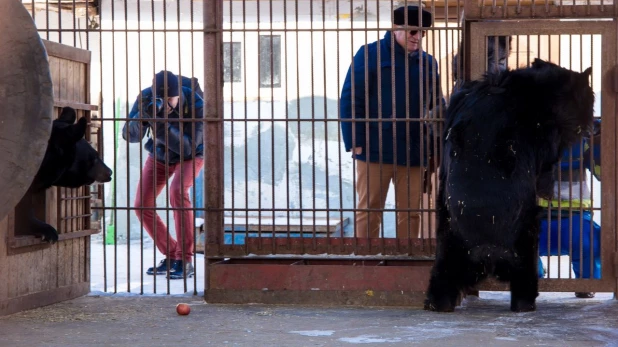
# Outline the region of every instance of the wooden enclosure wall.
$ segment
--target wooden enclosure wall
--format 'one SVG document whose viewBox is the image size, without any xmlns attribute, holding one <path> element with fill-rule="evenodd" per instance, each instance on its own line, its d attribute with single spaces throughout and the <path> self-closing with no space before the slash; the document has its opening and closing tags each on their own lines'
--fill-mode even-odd
<svg viewBox="0 0 618 347">
<path fill-rule="evenodd" d="M 40 242 L 40 238 L 27 235 L 20 235 L 19 222 L 16 218 L 15 210 L 0 222 L 0 303 L 0 315 L 5 315 L 66 300 L 87 294 L 90 289 L 90 235 L 100 231 L 100 223 L 91 220 L 90 199 L 90 186 L 73 189 L 51 187 L 43 194 L 32 199 L 39 218 L 54 226 L 59 232 L 59 241 L 52 245 Z M 63 106 L 70 106 L 77 110 L 78 118 L 87 117 L 90 121 L 91 111 L 98 110 L 96 106 L 90 104 L 90 52 L 49 41 L 43 40 L 49 59 L 51 73 L 54 89 L 54 117 L 58 116 Z M 91 133 L 98 133 L 98 125 L 86 132 L 86 139 L 90 141 Z M 96 135 L 91 139 L 96 143 Z"/>
</svg>

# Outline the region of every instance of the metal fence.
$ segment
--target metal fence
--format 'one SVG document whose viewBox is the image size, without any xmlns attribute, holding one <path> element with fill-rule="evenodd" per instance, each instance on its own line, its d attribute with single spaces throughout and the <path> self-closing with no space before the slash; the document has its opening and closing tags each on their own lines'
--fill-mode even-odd
<svg viewBox="0 0 618 347">
<path fill-rule="evenodd" d="M 217 1 L 165 0 L 86 1 L 22 0 L 31 13 L 43 38 L 92 51 L 91 100 L 98 100 L 103 159 L 114 171 L 114 180 L 98 191 L 93 212 L 102 215 L 102 233 L 92 237 L 92 290 L 99 291 L 155 293 L 201 292 L 209 287 L 208 265 L 221 261 L 250 260 L 265 262 L 286 259 L 327 259 L 342 264 L 359 259 L 369 261 L 413 260 L 430 262 L 435 251 L 435 212 L 433 201 L 438 191 L 435 169 L 440 159 L 440 137 L 445 108 L 458 80 L 477 76 L 502 59 L 511 69 L 528 64 L 536 56 L 578 71 L 593 65 L 592 83 L 597 95 L 596 116 L 604 119 L 603 129 L 614 130 L 613 94 L 601 82 L 614 60 L 601 51 L 615 48 L 615 32 L 578 22 L 572 28 L 562 22 L 529 22 L 539 31 L 526 31 L 508 19 L 566 19 L 615 18 L 614 1 L 350 1 L 322 0 Z M 185 77 L 195 77 L 204 93 L 204 115 L 190 102 L 187 117 L 180 122 L 167 117 L 153 125 L 150 133 L 136 144 L 123 139 L 122 132 L 134 103 L 139 110 L 141 91 L 152 84 L 154 74 L 165 69 Z M 195 135 L 197 124 L 204 126 L 203 165 L 189 157 L 182 159 L 176 174 L 163 170 L 164 182 L 154 207 L 136 203 L 138 185 L 149 156 L 144 147 L 147 137 L 172 124 Z M 394 67 L 402 63 L 389 54 L 372 61 L 354 57 L 362 46 L 367 53 L 374 42 L 385 38 L 386 52 L 401 48 L 393 32 L 416 31 L 416 27 L 393 27 L 393 10 L 403 5 L 420 5 L 433 14 L 433 26 L 426 28 L 417 45 L 428 54 L 403 62 L 407 76 L 396 75 Z M 147 268 L 156 266 L 163 257 L 137 215 L 144 210 L 155 210 L 169 231 L 168 240 L 192 237 L 196 252 L 183 248 L 183 255 L 191 254 L 196 276 L 179 280 L 145 274 Z M 589 170 L 576 173 L 589 186 L 591 205 L 557 208 L 570 226 L 574 213 L 590 212 L 597 223 L 612 226 L 602 233 L 604 286 L 585 283 L 578 288 L 609 289 L 616 244 L 612 211 L 607 216 L 603 206 L 615 204 Z M 404 151 L 409 156 L 403 166 L 382 155 L 370 181 L 358 176 L 362 165 L 345 146 L 342 129 L 349 122 L 355 129 L 357 122 L 363 122 L 365 140 L 377 148 Z M 593 253 L 583 247 L 542 258 L 550 278 L 570 279 L 573 254 Z M 181 184 L 189 193 L 191 207 L 183 207 L 184 197 L 172 206 L 173 180 L 180 175 L 190 180 Z M 342 92 L 349 68 L 359 61 L 373 74 L 350 74 L 352 89 L 346 100 Z M 603 175 L 613 176 L 614 157 L 603 152 Z M 341 117 L 359 104 L 365 103 L 362 113 L 347 120 Z M 561 282 L 545 287 L 554 290 L 574 290 L 570 284 Z M 359 201 L 372 191 L 379 201 L 364 205 Z M 174 214 L 181 211 L 193 211 L 177 224 Z M 411 89 L 410 77 L 418 79 L 418 90 Z M 176 234 L 177 226 L 195 231 Z M 511 37 L 503 46 L 496 36 Z M 402 119 L 392 116 L 397 112 L 406 114 Z M 379 189 L 372 185 L 379 180 L 384 182 Z M 461 64 L 452 61 L 458 52 Z M 603 138 L 604 148 L 613 142 Z M 605 183 L 608 189 L 615 189 L 614 183 Z M 587 188 L 579 184 L 579 196 Z M 562 242 L 552 237 L 547 244 Z M 375 92 L 378 101 L 368 101 Z M 360 75 L 365 83 L 352 80 Z M 188 88 L 197 91 L 195 82 Z"/>
</svg>

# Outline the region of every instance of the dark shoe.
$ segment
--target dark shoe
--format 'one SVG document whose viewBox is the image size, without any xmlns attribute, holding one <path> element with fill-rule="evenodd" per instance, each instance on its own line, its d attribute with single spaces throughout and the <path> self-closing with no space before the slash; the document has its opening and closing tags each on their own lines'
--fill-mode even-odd
<svg viewBox="0 0 618 347">
<path fill-rule="evenodd" d="M 160 275 L 168 273 L 167 272 L 168 266 L 168 259 L 162 259 L 156 269 L 156 275 Z M 147 275 L 154 275 L 155 268 L 151 267 L 147 270 Z M 172 271 L 175 260 L 169 259 L 170 267 L 170 271 Z"/>
<path fill-rule="evenodd" d="M 594 298 L 595 294 L 594 292 L 575 292 L 575 296 L 578 298 Z"/>
<path fill-rule="evenodd" d="M 172 265 L 172 269 L 170 270 L 169 279 L 183 279 L 186 273 L 186 278 L 191 278 L 194 274 L 194 268 L 191 262 L 186 262 L 186 263 L 181 260 L 175 260 Z"/>
</svg>

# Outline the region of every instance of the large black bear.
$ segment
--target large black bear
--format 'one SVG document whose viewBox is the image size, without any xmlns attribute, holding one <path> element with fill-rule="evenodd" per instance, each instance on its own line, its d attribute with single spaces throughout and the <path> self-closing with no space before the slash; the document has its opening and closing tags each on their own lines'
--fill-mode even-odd
<svg viewBox="0 0 618 347">
<path fill-rule="evenodd" d="M 84 139 L 80 139 L 76 144 L 76 153 L 75 158 L 72 164 L 53 184 L 55 186 L 72 188 L 76 188 L 87 185 L 91 185 L 95 182 L 104 183 L 111 181 L 113 172 L 103 161 L 96 150 Z"/>
<path fill-rule="evenodd" d="M 75 123 L 76 117 L 76 113 L 74 109 L 69 107 L 64 107 L 57 119 L 52 122 L 52 128 L 51 135 L 48 141 L 48 146 L 41 165 L 34 178 L 30 188 L 31 190 L 36 191 L 44 190 L 49 188 L 72 166 L 77 154 L 77 143 L 83 140 L 87 127 L 87 120 L 83 117 Z"/>
<path fill-rule="evenodd" d="M 564 150 L 581 139 L 582 135 L 592 127 L 594 94 L 589 84 L 590 68 L 581 73 L 574 72 L 536 58 L 531 67 L 486 74 L 484 79 L 469 84 L 453 96 L 447 110 L 444 134 L 444 153 L 441 166 L 438 200 L 437 251 L 425 302 L 425 309 L 446 312 L 453 311 L 460 292 L 471 288 L 490 275 L 510 283 L 512 311 L 535 311 L 538 292 L 538 240 L 541 208 L 537 206 L 537 196 L 550 198 L 553 188 L 553 171 Z"/>
<path fill-rule="evenodd" d="M 82 117 L 76 122 L 76 111 L 70 107 L 64 107 L 57 119 L 53 121 L 51 134 L 43 161 L 28 191 L 18 205 L 17 211 L 22 213 L 21 218 L 28 220 L 27 226 L 32 234 L 41 236 L 43 241 L 54 242 L 58 240 L 58 231 L 50 225 L 39 220 L 35 215 L 30 203 L 33 194 L 37 194 L 53 186 L 67 187 L 74 188 L 98 182 L 107 182 L 111 180 L 112 170 L 103 163 L 98 154 L 84 138 L 87 127 L 87 119 Z"/>
</svg>

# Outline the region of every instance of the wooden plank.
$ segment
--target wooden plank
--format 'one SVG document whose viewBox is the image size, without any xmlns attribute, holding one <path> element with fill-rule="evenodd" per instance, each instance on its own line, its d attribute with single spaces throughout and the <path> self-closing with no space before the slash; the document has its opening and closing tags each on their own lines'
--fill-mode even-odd
<svg viewBox="0 0 618 347">
<path fill-rule="evenodd" d="M 4 299 L 0 299 L 0 315 L 2 316 L 11 314 L 26 310 L 44 306 L 59 302 L 76 298 L 87 294 L 90 290 L 89 283 L 80 283 L 75 285 L 60 287 L 48 291 L 35 293 L 15 298 Z"/>
<path fill-rule="evenodd" d="M 85 267 L 87 262 L 86 255 L 86 242 L 89 238 L 87 237 L 85 238 L 80 238 L 77 240 L 79 244 L 79 255 L 78 259 L 79 261 L 78 278 L 77 282 L 80 283 L 84 281 L 85 281 Z"/>
<path fill-rule="evenodd" d="M 37 292 L 35 288 L 35 284 L 42 275 L 39 271 L 37 271 L 40 260 L 40 251 L 35 252 L 31 252 L 20 255 L 21 257 L 26 258 L 22 262 L 24 265 L 20 271 L 25 279 L 25 286 L 22 292 L 22 295 L 26 295 L 32 293 Z"/>
<path fill-rule="evenodd" d="M 81 49 L 42 39 L 42 40 L 47 51 L 48 56 L 59 57 L 68 60 L 79 62 L 86 64 L 90 62 L 91 58 L 91 51 Z"/>
<path fill-rule="evenodd" d="M 58 76 L 60 87 L 60 91 L 59 98 L 65 99 L 69 99 L 71 97 L 68 93 L 68 86 L 69 82 L 68 75 L 68 69 L 69 61 L 65 59 L 60 59 L 59 63 L 60 67 L 60 71 L 59 69 L 60 75 Z"/>
<path fill-rule="evenodd" d="M 49 277 L 48 278 L 49 268 L 49 261 L 48 261 L 50 253 L 49 250 L 51 248 L 46 248 L 36 253 L 38 262 L 35 265 L 35 269 L 39 272 L 33 283 L 32 292 L 40 292 L 48 289 Z"/>
<path fill-rule="evenodd" d="M 67 279 L 68 275 L 68 271 L 67 260 L 70 254 L 67 250 L 67 242 L 60 242 L 56 244 L 58 250 L 57 255 L 58 261 L 57 270 L 58 274 L 57 285 L 58 287 L 62 287 L 67 285 L 70 283 Z"/>
<path fill-rule="evenodd" d="M 77 102 L 66 100 L 62 100 L 58 99 L 54 101 L 54 106 L 59 108 L 68 106 L 78 110 L 98 111 L 98 107 L 97 105 L 93 105 Z"/>
<path fill-rule="evenodd" d="M 58 247 L 57 243 L 54 247 L 50 247 L 50 258 L 48 259 L 49 263 L 49 268 L 48 283 L 47 288 L 49 289 L 58 288 L 58 272 L 59 266 Z"/>
<path fill-rule="evenodd" d="M 85 248 L 85 252 L 84 256 L 85 258 L 84 262 L 85 266 L 85 276 L 84 281 L 89 283 L 90 285 L 91 279 L 91 275 L 90 271 L 91 265 L 91 237 L 84 237 Z"/>
<path fill-rule="evenodd" d="M 69 60 L 64 59 L 66 72 L 64 76 L 66 80 L 64 99 L 73 100 L 71 101 L 76 101 L 75 94 L 75 88 L 76 90 L 75 84 L 74 67 L 74 62 Z"/>
<path fill-rule="evenodd" d="M 13 238 L 8 244 L 10 253 L 10 248 L 15 248 L 17 249 L 25 247 L 34 246 L 42 246 L 38 248 L 31 248 L 26 251 L 40 250 L 48 248 L 50 244 L 41 240 L 39 237 L 32 236 L 28 236 L 22 236 Z M 59 236 L 58 241 L 72 240 L 72 239 L 84 237 L 100 233 L 100 229 L 91 228 L 68 233 L 61 233 Z M 16 250 L 12 250 L 13 254 L 24 253 Z"/>
<path fill-rule="evenodd" d="M 81 230 L 70 233 L 65 234 L 60 236 L 59 241 L 77 239 L 75 238 L 80 238 L 87 237 L 91 235 L 100 233 L 99 229 L 92 228 L 92 229 Z"/>
<path fill-rule="evenodd" d="M 60 85 L 58 82 L 58 77 L 60 74 L 60 61 L 58 58 L 54 57 L 49 57 L 50 72 L 51 74 L 53 87 L 54 99 L 60 98 Z"/>
<path fill-rule="evenodd" d="M 81 64 L 79 68 L 79 74 L 81 83 L 80 84 L 81 88 L 80 89 L 80 93 L 79 98 L 78 100 L 84 103 L 89 103 L 89 99 L 88 96 L 90 88 L 89 89 L 88 82 L 89 84 L 88 74 L 86 69 L 89 68 L 90 64 Z"/>
<path fill-rule="evenodd" d="M 28 252 L 13 256 L 10 258 L 11 272 L 17 276 L 14 283 L 16 284 L 17 288 L 15 293 L 15 297 L 25 295 L 29 293 L 30 288 L 28 288 L 30 276 L 33 276 L 30 272 L 30 268 L 31 264 L 30 260 L 32 252 Z"/>
<path fill-rule="evenodd" d="M 71 272 L 71 284 L 79 283 L 81 278 L 80 274 L 81 253 L 81 245 L 82 238 L 74 239 L 70 241 L 66 241 L 71 243 L 72 250 L 71 265 L 72 265 Z"/>
<path fill-rule="evenodd" d="M 84 102 L 83 96 L 84 90 L 82 75 L 82 69 L 84 64 L 77 62 L 72 62 L 73 68 L 73 100 L 77 102 Z"/>
</svg>

